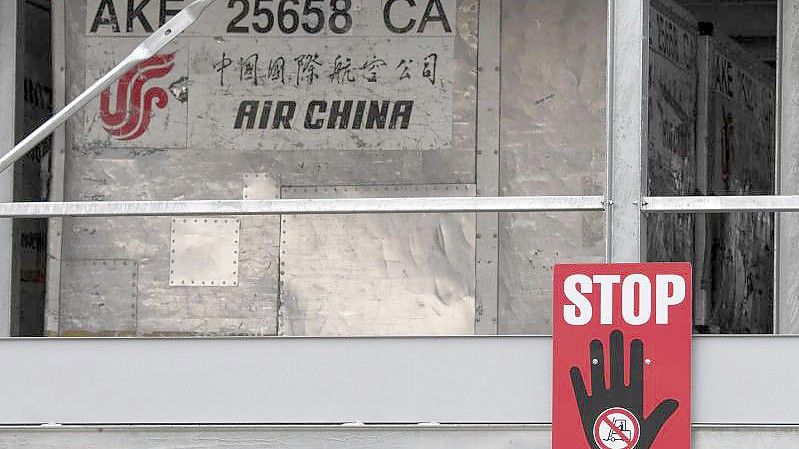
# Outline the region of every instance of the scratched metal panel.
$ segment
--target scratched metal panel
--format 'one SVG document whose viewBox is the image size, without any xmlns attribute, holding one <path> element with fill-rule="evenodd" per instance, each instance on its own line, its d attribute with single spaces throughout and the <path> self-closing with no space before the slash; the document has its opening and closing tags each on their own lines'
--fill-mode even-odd
<svg viewBox="0 0 799 449">
<path fill-rule="evenodd" d="M 650 63 L 648 149 L 648 194 L 657 196 L 690 195 L 697 194 L 697 156 L 696 145 L 697 91 L 698 73 L 696 20 L 678 7 L 668 2 L 653 1 L 650 16 Z M 655 214 L 647 216 L 647 256 L 649 261 L 695 261 L 694 237 L 696 216 L 692 214 Z"/>
<path fill-rule="evenodd" d="M 283 217 L 281 255 L 280 335 L 341 336 L 364 335 L 465 335 L 474 333 L 475 309 L 475 213 L 454 214 L 330 215 L 289 215 Z M 327 198 L 457 196 L 474 196 L 474 185 L 428 185 L 424 186 L 359 186 L 283 188 L 283 198 Z"/>
<path fill-rule="evenodd" d="M 554 0 L 532 1 L 518 0 L 502 0 L 502 15 L 500 191 L 502 195 L 537 195 L 602 194 L 605 174 L 606 133 L 605 129 L 606 55 L 606 1 Z M 499 333 L 548 333 L 551 329 L 551 267 L 554 262 L 600 262 L 604 255 L 602 213 L 582 214 L 500 214 L 499 301 Z"/>
<path fill-rule="evenodd" d="M 280 187 L 278 182 L 267 174 L 263 173 L 247 173 L 243 175 L 243 191 L 242 195 L 243 199 L 263 200 L 270 199 L 280 199 Z"/>
<path fill-rule="evenodd" d="M 775 75 L 771 69 L 727 39 L 714 36 L 710 59 L 709 132 L 708 141 L 708 179 L 709 193 L 717 195 L 753 195 L 774 193 L 775 142 Z M 711 294 L 708 321 L 711 332 L 732 333 L 769 333 L 773 332 L 774 232 L 774 213 L 740 213 L 736 214 L 713 214 L 708 220 L 708 234 L 712 247 L 710 264 Z"/>
<path fill-rule="evenodd" d="M 167 335 L 228 334 L 273 335 L 276 329 L 277 269 L 277 234 L 276 219 L 269 222 L 262 217 L 242 217 L 238 277 L 239 285 L 234 288 L 217 286 L 202 288 L 169 286 L 170 270 L 171 220 L 168 216 L 167 217 L 65 219 L 63 252 L 66 258 L 104 258 L 114 254 L 125 254 L 127 258 L 136 258 L 140 265 L 140 305 L 138 311 L 138 335 Z M 88 187 L 95 186 L 90 192 L 103 195 L 103 199 L 128 199 L 130 193 L 122 186 L 137 186 L 140 195 L 146 199 L 203 198 L 242 198 L 242 178 L 232 179 L 225 165 L 208 163 L 201 172 L 215 181 L 211 182 L 204 179 L 180 178 L 176 172 L 162 170 L 166 157 L 164 151 L 131 160 L 125 158 L 102 160 L 81 159 L 88 162 L 84 168 L 76 169 Z M 182 167 L 198 166 L 190 154 L 182 154 Z M 74 185 L 67 185 L 67 195 L 77 196 Z"/>
<path fill-rule="evenodd" d="M 547 426 L 472 426 L 457 428 L 420 429 L 411 427 L 379 428 L 370 427 L 358 428 L 293 428 L 201 426 L 186 427 L 180 426 L 158 428 L 127 426 L 126 427 L 16 428 L 0 429 L 0 449 L 137 449 L 145 446 L 150 449 L 247 449 L 265 447 L 280 449 L 304 448 L 309 449 L 432 449 L 551 449 L 551 429 Z M 692 433 L 692 448 L 697 449 L 760 449 L 793 448 L 799 438 L 799 429 L 792 427 L 747 428 L 693 428 Z"/>
<path fill-rule="evenodd" d="M 185 143 L 188 105 L 201 89 L 190 79 L 185 79 L 184 64 L 192 65 L 182 45 L 208 41 L 208 36 L 251 45 L 259 35 L 225 33 L 225 27 L 240 9 L 240 3 L 229 9 L 227 1 L 218 2 L 186 38 L 179 39 L 173 44 L 177 50 L 175 66 L 167 76 L 152 79 L 144 85 L 160 88 L 168 94 L 168 106 L 163 109 L 152 107 L 151 129 L 134 141 L 109 140 L 100 134 L 91 139 L 80 136 L 87 124 L 94 124 L 93 131 L 103 131 L 97 102 L 68 123 L 68 147 L 66 157 L 65 200 L 139 200 L 236 199 L 266 195 L 261 187 L 249 187 L 245 175 L 263 174 L 281 185 L 466 184 L 475 183 L 474 147 L 477 37 L 477 0 L 458 0 L 454 14 L 450 2 L 442 2 L 453 27 L 452 110 L 452 133 L 449 146 L 421 151 L 340 148 L 323 146 L 296 151 L 259 149 L 271 137 L 258 135 L 236 148 L 214 145 L 209 141 L 197 141 L 187 147 Z M 169 286 L 170 218 L 65 219 L 63 252 L 66 259 L 123 258 L 140 262 L 140 302 L 138 312 L 138 335 L 274 335 L 277 331 L 279 218 L 273 217 L 241 217 L 239 286 L 232 288 L 209 287 L 201 289 Z M 139 20 L 133 20 L 133 33 L 126 33 L 125 0 L 114 2 L 121 26 L 121 33 L 101 31 L 92 34 L 87 24 L 96 10 L 87 12 L 87 0 L 67 1 L 67 73 L 68 96 L 74 97 L 85 87 L 92 61 L 105 61 L 111 57 L 104 52 L 117 52 L 143 34 Z M 392 18 L 399 23 L 414 18 L 418 24 L 426 3 L 412 7 L 397 1 Z M 381 10 L 357 10 L 376 3 L 355 0 L 352 14 L 382 15 Z M 153 26 L 157 21 L 159 2 L 151 2 L 143 8 Z M 430 23 L 423 39 L 441 39 L 440 23 Z M 48 304 L 48 315 L 57 322 L 60 311 L 57 304 Z M 356 22 L 352 34 L 381 36 L 371 30 L 358 30 Z M 170 132 L 158 127 L 168 112 Z M 169 112 L 174 108 L 184 108 L 183 116 Z M 100 42 L 106 42 L 108 48 L 96 52 Z M 182 2 L 169 2 L 169 8 L 179 8 Z M 98 2 L 93 0 L 88 9 L 97 8 Z M 144 138 L 150 147 L 135 142 Z M 327 11 L 329 1 L 318 4 Z M 370 17 L 368 24 L 381 23 Z"/>
<path fill-rule="evenodd" d="M 69 260 L 62 263 L 61 297 L 63 302 L 60 326 L 63 335 L 92 335 L 99 336 L 106 335 L 123 336 L 136 335 L 136 315 L 138 291 L 138 264 L 133 260 Z"/>
<path fill-rule="evenodd" d="M 199 287 L 224 286 L 238 286 L 239 241 L 240 219 L 217 217 L 198 217 L 194 218 L 172 218 L 169 286 L 195 286 Z"/>
</svg>

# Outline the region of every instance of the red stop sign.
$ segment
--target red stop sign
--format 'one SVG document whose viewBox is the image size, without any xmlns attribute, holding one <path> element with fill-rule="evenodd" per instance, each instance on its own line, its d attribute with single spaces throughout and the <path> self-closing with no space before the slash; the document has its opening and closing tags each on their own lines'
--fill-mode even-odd
<svg viewBox="0 0 799 449">
<path fill-rule="evenodd" d="M 687 263 L 641 263 L 637 264 L 608 264 L 556 265 L 554 277 L 553 324 L 553 449 L 666 449 L 690 447 L 690 399 L 692 315 L 691 266 Z"/>
</svg>

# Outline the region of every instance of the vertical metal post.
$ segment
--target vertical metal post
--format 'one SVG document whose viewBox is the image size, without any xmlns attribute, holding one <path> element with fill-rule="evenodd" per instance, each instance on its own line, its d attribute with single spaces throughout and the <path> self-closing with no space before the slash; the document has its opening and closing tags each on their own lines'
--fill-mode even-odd
<svg viewBox="0 0 799 449">
<path fill-rule="evenodd" d="M 696 174 L 698 195 L 708 195 L 708 157 L 710 133 L 708 120 L 709 114 L 711 85 L 710 74 L 710 64 L 712 40 L 711 36 L 703 35 L 698 38 L 697 47 L 698 79 L 697 92 L 696 152 Z M 693 273 L 694 297 L 694 323 L 698 325 L 704 325 L 709 307 L 707 289 L 710 281 L 705 278 L 706 265 L 709 255 L 709 247 L 707 243 L 707 215 L 703 213 L 696 213 L 695 229 L 694 234 L 696 260 Z"/>
<path fill-rule="evenodd" d="M 606 183 L 608 206 L 606 229 L 607 234 L 606 257 L 609 262 L 635 262 L 646 260 L 646 232 L 645 221 L 641 211 L 641 201 L 646 188 L 646 168 L 649 49 L 648 45 L 649 25 L 649 1 L 608 0 L 608 91 L 607 96 L 608 162 Z"/>
<path fill-rule="evenodd" d="M 501 0 L 480 2 L 478 29 L 479 27 L 478 70 L 476 176 L 477 196 L 497 196 L 499 189 L 500 102 L 501 14 Z M 475 252 L 476 260 L 476 314 L 475 333 L 483 335 L 497 334 L 498 330 L 498 258 L 499 254 L 498 213 L 478 213 L 476 224 L 477 235 Z"/>
<path fill-rule="evenodd" d="M 776 116 L 777 138 L 775 165 L 777 170 L 775 186 L 779 195 L 799 195 L 799 115 L 799 36 L 799 0 L 783 0 L 778 3 L 780 9 L 778 31 L 777 115 Z M 776 288 L 775 309 L 775 329 L 776 333 L 794 334 L 799 333 L 799 281 L 796 276 L 799 265 L 799 257 L 795 256 L 799 239 L 799 218 L 794 214 L 784 214 L 778 213 L 775 231 L 776 266 L 775 275 Z"/>
<path fill-rule="evenodd" d="M 63 217 L 55 217 L 48 220 L 46 276 L 45 320 L 44 327 L 45 335 L 52 336 L 57 336 L 59 332 L 59 315 L 62 245 Z M 51 7 L 53 91 L 53 110 L 60 110 L 66 103 L 66 19 L 65 0 L 52 0 Z M 51 175 L 49 193 L 49 201 L 64 201 L 64 183 L 66 136 L 65 126 L 61 126 L 54 131 L 52 140 L 51 161 Z"/>
<path fill-rule="evenodd" d="M 0 148 L 8 149 L 13 148 L 15 141 L 15 132 L 17 105 L 16 93 L 18 85 L 16 81 L 18 1 L 14 0 L 2 0 L 0 4 L 0 68 L 0 105 L 3 109 L 3 118 L 0 122 Z M 0 337 L 10 335 L 12 272 L 12 229 L 13 221 L 9 219 L 0 219 Z M 0 174 L 0 201 L 7 202 L 13 201 L 13 170 L 8 170 Z"/>
</svg>

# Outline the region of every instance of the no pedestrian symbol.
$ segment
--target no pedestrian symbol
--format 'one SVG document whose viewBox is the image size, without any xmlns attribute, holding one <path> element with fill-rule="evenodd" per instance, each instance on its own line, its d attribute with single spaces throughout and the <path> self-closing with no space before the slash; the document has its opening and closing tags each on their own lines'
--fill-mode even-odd
<svg viewBox="0 0 799 449">
<path fill-rule="evenodd" d="M 635 447 L 639 439 L 640 433 L 640 428 L 639 423 L 635 416 L 629 411 L 623 408 L 609 408 L 599 415 L 594 425 L 594 439 L 599 448 L 616 449 L 631 449 Z"/>
</svg>

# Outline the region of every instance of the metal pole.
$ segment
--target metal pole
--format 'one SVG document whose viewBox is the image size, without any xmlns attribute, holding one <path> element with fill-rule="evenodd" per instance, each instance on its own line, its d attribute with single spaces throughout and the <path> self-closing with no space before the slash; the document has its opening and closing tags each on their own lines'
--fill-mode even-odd
<svg viewBox="0 0 799 449">
<path fill-rule="evenodd" d="M 63 217 L 52 217 L 48 221 L 46 273 L 46 292 L 44 320 L 44 333 L 49 336 L 58 335 L 62 247 Z M 51 0 L 51 6 L 53 89 L 53 109 L 59 109 L 65 106 L 66 99 L 66 42 L 67 38 L 66 29 L 66 0 Z M 66 138 L 66 131 L 64 127 L 59 127 L 53 134 L 51 156 L 51 176 L 49 188 L 49 201 L 59 202 L 64 200 L 64 185 Z"/>
<path fill-rule="evenodd" d="M 779 2 L 780 16 L 778 43 L 778 68 L 777 81 L 778 85 L 777 112 L 777 156 L 775 162 L 777 173 L 777 193 L 784 195 L 799 195 L 799 174 L 796 163 L 799 158 L 799 91 L 795 88 L 799 79 L 799 0 L 784 0 Z M 777 253 L 776 282 L 777 283 L 775 309 L 776 316 L 775 331 L 779 333 L 799 333 L 799 282 L 795 274 L 799 268 L 799 257 L 790 257 L 796 253 L 796 243 L 799 238 L 799 217 L 778 213 L 777 220 L 775 248 Z"/>
<path fill-rule="evenodd" d="M 540 196 L 536 197 L 447 197 L 315 199 L 159 201 L 50 202 L 34 202 L 0 203 L 0 217 L 13 218 L 56 217 L 167 216 L 316 214 L 415 213 L 492 212 L 557 212 L 600 211 L 605 209 L 603 198 L 599 196 Z"/>
<path fill-rule="evenodd" d="M 646 187 L 646 165 L 648 82 L 648 65 L 649 1 L 609 0 L 608 5 L 608 139 L 607 196 L 608 200 L 606 257 L 609 262 L 636 262 L 646 259 L 646 233 L 645 222 L 640 208 L 643 193 Z"/>
<path fill-rule="evenodd" d="M 16 101 L 17 84 L 16 80 L 18 0 L 2 0 L 0 4 L 0 74 L 0 105 L 4 112 L 4 118 L 0 123 L 0 148 L 11 148 L 15 141 L 15 130 L 17 106 Z M 12 235 L 13 219 L 0 219 L 0 336 L 10 336 L 11 291 L 12 283 Z M 13 170 L 9 170 L 0 174 L 0 201 L 13 201 Z"/>
<path fill-rule="evenodd" d="M 501 7 L 501 2 L 497 1 L 481 2 L 479 13 L 478 91 L 477 104 L 478 111 L 477 118 L 476 184 L 478 196 L 484 197 L 497 196 L 499 191 L 500 105 Z M 482 335 L 498 333 L 498 298 L 499 212 L 477 214 L 477 231 L 475 253 L 477 316 L 475 332 Z"/>
<path fill-rule="evenodd" d="M 662 213 L 697 212 L 714 213 L 737 212 L 799 212 L 799 195 L 745 195 L 741 196 L 685 196 L 663 197 L 645 197 L 642 208 L 644 212 L 651 213 L 655 212 Z"/>
<path fill-rule="evenodd" d="M 708 122 L 710 102 L 710 91 L 712 87 L 710 76 L 710 63 L 712 39 L 711 35 L 703 34 L 698 38 L 697 45 L 698 78 L 697 93 L 696 147 L 696 159 L 697 163 L 696 172 L 697 188 L 699 195 L 708 195 L 708 164 L 710 131 Z M 707 312 L 710 308 L 708 290 L 710 286 L 710 281 L 706 275 L 708 271 L 707 264 L 710 254 L 710 247 L 707 243 L 707 215 L 703 213 L 696 213 L 694 236 L 695 242 L 694 289 L 694 325 L 705 325 Z M 704 32 L 709 33 L 710 29 Z"/>
</svg>

